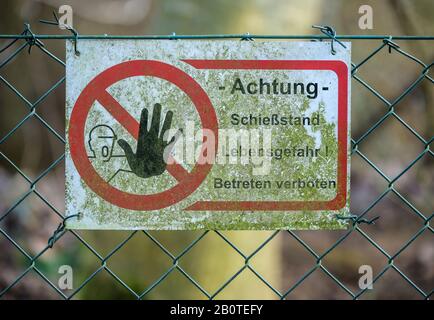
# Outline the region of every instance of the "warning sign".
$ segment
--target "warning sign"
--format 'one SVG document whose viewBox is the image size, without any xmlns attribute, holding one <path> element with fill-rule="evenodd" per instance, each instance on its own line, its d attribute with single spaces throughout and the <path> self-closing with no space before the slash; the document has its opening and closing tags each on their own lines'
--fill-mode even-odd
<svg viewBox="0 0 434 320">
<path fill-rule="evenodd" d="M 72 44 L 67 42 L 66 71 L 66 205 L 67 215 L 75 215 L 67 221 L 67 228 L 92 229 L 335 229 L 346 226 L 335 216 L 348 214 L 349 203 L 349 134 L 350 96 L 349 77 L 350 49 L 340 48 L 333 56 L 328 43 L 306 42 L 199 41 L 81 40 L 80 55 L 75 55 Z"/>
</svg>

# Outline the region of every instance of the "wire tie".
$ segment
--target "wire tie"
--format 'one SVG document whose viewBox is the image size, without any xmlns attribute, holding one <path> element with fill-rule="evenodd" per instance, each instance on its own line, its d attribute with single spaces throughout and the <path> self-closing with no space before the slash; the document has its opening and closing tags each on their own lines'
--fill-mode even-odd
<svg viewBox="0 0 434 320">
<path fill-rule="evenodd" d="M 248 32 L 243 35 L 242 36 L 240 40 L 243 41 L 254 41 L 253 37 L 251 36 L 249 32 Z"/>
<path fill-rule="evenodd" d="M 392 40 L 392 36 L 388 36 L 390 37 L 388 38 L 383 39 L 383 43 L 387 45 L 388 45 L 388 49 L 389 53 L 392 53 L 392 48 L 394 48 L 396 50 L 400 48 L 400 46 L 394 42 Z"/>
<path fill-rule="evenodd" d="M 74 51 L 75 55 L 79 56 L 81 54 L 80 53 L 77 48 L 77 44 L 79 36 L 79 35 L 76 29 L 75 29 L 71 26 L 66 24 L 60 23 L 56 13 L 57 12 L 53 11 L 54 21 L 44 20 L 39 20 L 40 23 L 49 24 L 47 25 L 52 25 L 65 28 L 66 29 L 71 32 L 74 37 L 73 43 L 74 45 Z"/>
<path fill-rule="evenodd" d="M 359 218 L 359 217 L 355 215 L 345 216 L 340 215 L 336 215 L 336 218 L 339 220 L 350 220 L 353 224 L 353 226 L 357 224 L 362 224 L 360 223 L 369 224 L 367 225 L 375 224 L 375 221 L 379 219 L 381 217 L 377 216 L 371 219 Z"/>
<path fill-rule="evenodd" d="M 347 48 L 346 47 L 341 41 L 336 38 L 336 33 L 335 29 L 330 26 L 314 25 L 312 25 L 312 28 L 317 29 L 318 29 L 325 35 L 330 38 L 331 42 L 331 52 L 334 56 L 336 53 L 336 51 L 334 47 L 334 42 L 336 42 L 342 46 L 343 48 Z"/>
<path fill-rule="evenodd" d="M 55 242 L 59 239 L 59 235 L 65 230 L 66 225 L 66 221 L 74 217 L 78 217 L 77 218 L 81 217 L 81 213 L 76 214 L 70 215 L 64 218 L 53 233 L 53 234 L 48 240 L 48 247 L 51 248 L 52 248 Z"/>
<path fill-rule="evenodd" d="M 28 51 L 29 55 L 31 52 L 32 47 L 35 45 L 39 47 L 44 47 L 44 46 L 43 42 L 36 38 L 36 35 L 31 31 L 30 24 L 28 23 L 26 23 L 24 24 L 25 28 L 22 34 L 30 37 L 25 39 L 29 46 Z"/>
</svg>

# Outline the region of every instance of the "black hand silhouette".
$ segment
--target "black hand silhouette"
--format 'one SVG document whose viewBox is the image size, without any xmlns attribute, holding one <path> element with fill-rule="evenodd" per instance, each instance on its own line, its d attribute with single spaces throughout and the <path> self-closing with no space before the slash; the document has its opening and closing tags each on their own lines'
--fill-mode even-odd
<svg viewBox="0 0 434 320">
<path fill-rule="evenodd" d="M 164 149 L 175 142 L 175 136 L 169 141 L 163 141 L 165 132 L 170 129 L 173 113 L 174 112 L 168 111 L 165 118 L 160 135 L 159 132 L 161 113 L 161 105 L 156 103 L 153 109 L 152 120 L 149 132 L 147 129 L 148 115 L 148 111 L 145 107 L 142 111 L 139 128 L 139 133 L 137 143 L 136 153 L 133 152 L 131 147 L 125 140 L 121 139 L 117 142 L 123 150 L 126 156 L 129 166 L 133 173 L 142 178 L 146 178 L 154 176 L 161 175 L 166 169 L 166 163 L 164 157 Z"/>
</svg>

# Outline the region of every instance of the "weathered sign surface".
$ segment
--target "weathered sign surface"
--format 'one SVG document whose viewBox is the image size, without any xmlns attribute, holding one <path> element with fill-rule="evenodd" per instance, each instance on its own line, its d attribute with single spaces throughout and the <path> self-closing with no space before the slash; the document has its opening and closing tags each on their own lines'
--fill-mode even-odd
<svg viewBox="0 0 434 320">
<path fill-rule="evenodd" d="M 80 55 L 75 55 L 72 44 L 67 42 L 66 67 L 66 214 L 74 216 L 67 220 L 67 228 L 100 229 L 342 229 L 346 224 L 336 218 L 336 214 L 347 215 L 349 208 L 350 50 L 339 46 L 335 55 L 330 52 L 330 43 L 317 42 L 189 41 L 108 40 L 92 41 L 80 40 Z"/>
</svg>

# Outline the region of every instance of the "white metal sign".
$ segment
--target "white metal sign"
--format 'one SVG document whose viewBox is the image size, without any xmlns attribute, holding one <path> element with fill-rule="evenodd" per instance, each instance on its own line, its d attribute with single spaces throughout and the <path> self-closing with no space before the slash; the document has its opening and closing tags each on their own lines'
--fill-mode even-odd
<svg viewBox="0 0 434 320">
<path fill-rule="evenodd" d="M 105 40 L 91 41 L 81 40 L 80 55 L 75 55 L 71 42 L 67 44 L 66 95 L 67 142 L 66 153 L 66 206 L 68 215 L 77 215 L 67 221 L 68 228 L 105 229 L 300 229 L 342 228 L 344 224 L 335 218 L 335 214 L 347 214 L 349 205 L 350 50 L 339 46 L 333 56 L 327 43 L 313 42 L 191 41 Z"/>
</svg>

